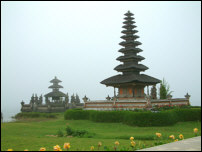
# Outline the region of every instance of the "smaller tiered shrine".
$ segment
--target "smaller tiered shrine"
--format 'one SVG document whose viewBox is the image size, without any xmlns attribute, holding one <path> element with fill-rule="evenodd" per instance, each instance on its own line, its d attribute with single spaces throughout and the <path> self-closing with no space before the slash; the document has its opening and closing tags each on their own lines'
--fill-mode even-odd
<svg viewBox="0 0 202 152">
<path fill-rule="evenodd" d="M 53 83 L 52 85 L 47 88 L 51 88 L 52 90 L 53 91 L 49 93 L 45 95 L 44 94 L 45 100 L 46 104 L 47 103 L 52 101 L 53 102 L 57 103 L 63 101 L 65 101 L 65 97 L 66 97 L 68 96 L 64 93 L 60 91 L 59 92 L 59 88 L 63 88 L 64 87 L 58 84 L 59 83 L 63 81 L 60 80 L 56 78 L 58 77 L 54 76 L 56 77 L 49 82 Z"/>
<path fill-rule="evenodd" d="M 25 104 L 25 103 L 23 100 L 21 103 L 21 111 L 24 112 L 63 112 L 68 109 L 81 108 L 83 108 L 84 103 L 69 103 L 68 100 L 68 96 L 64 93 L 58 90 L 61 88 L 63 88 L 64 87 L 60 85 L 57 83 L 63 82 L 60 80 L 56 78 L 58 77 L 54 76 L 56 77 L 49 82 L 54 83 L 48 87 L 52 89 L 52 92 L 46 94 L 45 97 L 45 104 L 43 103 L 43 99 L 42 95 L 38 97 L 36 93 L 34 97 L 34 93 L 32 96 L 29 104 Z"/>
</svg>

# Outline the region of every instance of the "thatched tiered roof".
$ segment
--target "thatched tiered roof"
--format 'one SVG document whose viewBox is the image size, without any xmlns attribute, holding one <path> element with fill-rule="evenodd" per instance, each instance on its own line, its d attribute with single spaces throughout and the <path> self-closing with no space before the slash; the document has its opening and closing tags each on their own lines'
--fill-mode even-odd
<svg viewBox="0 0 202 152">
<path fill-rule="evenodd" d="M 142 43 L 136 40 L 137 38 L 138 40 L 139 36 L 135 34 L 139 32 L 133 28 L 135 28 L 138 26 L 134 25 L 135 21 L 133 21 L 134 19 L 134 14 L 133 14 L 129 11 L 125 14 L 126 18 L 125 16 L 124 26 L 121 26 L 125 29 L 122 32 L 124 35 L 120 37 L 125 41 L 123 41 L 118 44 L 124 47 L 119 50 L 119 52 L 120 52 L 124 54 L 124 55 L 117 58 L 118 62 L 119 61 L 124 63 L 115 67 L 114 70 L 118 71 L 123 73 L 120 75 L 113 76 L 104 80 L 100 83 L 113 86 L 120 84 L 127 83 L 131 83 L 135 82 L 147 84 L 155 84 L 160 82 L 160 80 L 144 74 L 140 74 L 141 71 L 144 71 L 148 69 L 148 67 L 142 64 L 138 63 L 146 58 L 136 54 L 143 51 L 139 48 L 137 47 L 142 44 Z"/>
<path fill-rule="evenodd" d="M 43 96 L 48 97 L 54 97 L 52 98 L 58 97 L 56 98 L 61 97 L 66 97 L 66 94 L 62 93 L 64 92 L 59 91 L 59 88 L 63 88 L 64 87 L 58 84 L 59 83 L 63 81 L 60 80 L 56 78 L 58 77 L 56 77 L 49 82 L 53 83 L 54 84 L 48 87 L 53 89 L 52 92 L 49 93 Z"/>
</svg>

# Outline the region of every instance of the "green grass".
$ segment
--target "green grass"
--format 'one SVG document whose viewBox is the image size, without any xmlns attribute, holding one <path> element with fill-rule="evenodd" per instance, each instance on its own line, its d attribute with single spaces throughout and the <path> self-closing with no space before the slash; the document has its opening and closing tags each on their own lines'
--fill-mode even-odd
<svg viewBox="0 0 202 152">
<path fill-rule="evenodd" d="M 106 146 L 113 150 L 114 142 L 119 141 L 120 142 L 119 149 L 125 147 L 130 147 L 129 137 L 133 136 L 138 146 L 139 142 L 144 143 L 148 147 L 154 145 L 155 141 L 154 139 L 156 131 L 162 133 L 162 140 L 164 143 L 171 142 L 168 138 L 169 135 L 174 134 L 177 138 L 179 134 L 183 134 L 185 138 L 189 138 L 194 136 L 193 132 L 193 128 L 199 128 L 199 135 L 201 135 L 201 122 L 180 122 L 172 126 L 164 127 L 134 127 L 119 123 L 97 123 L 87 120 L 64 120 L 63 113 L 57 115 L 58 118 L 28 118 L 15 122 L 1 123 L 1 150 L 3 151 L 11 148 L 18 151 L 26 149 L 30 150 L 37 151 L 42 147 L 46 147 L 46 150 L 53 150 L 53 146 L 58 144 L 62 147 L 65 142 L 71 142 L 71 150 L 75 151 L 82 150 L 90 150 L 90 146 L 95 146 L 95 150 L 97 150 L 97 143 L 102 142 L 103 146 L 101 146 L 100 150 L 104 150 L 104 146 Z M 67 137 L 50 137 L 45 135 L 57 135 L 58 130 L 62 130 L 66 134 L 65 130 L 67 125 L 74 129 L 85 130 L 91 133 L 95 133 L 95 137 L 91 138 Z"/>
</svg>

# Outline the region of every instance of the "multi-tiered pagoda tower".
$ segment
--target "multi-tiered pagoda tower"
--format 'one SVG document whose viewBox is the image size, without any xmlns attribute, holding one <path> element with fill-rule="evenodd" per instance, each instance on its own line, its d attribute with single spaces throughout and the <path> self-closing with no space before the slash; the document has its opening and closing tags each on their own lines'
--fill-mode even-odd
<svg viewBox="0 0 202 152">
<path fill-rule="evenodd" d="M 122 33 L 125 35 L 121 36 L 121 37 L 124 41 L 118 44 L 124 47 L 119 50 L 119 52 L 123 53 L 123 56 L 118 57 L 117 60 L 123 63 L 113 69 L 119 72 L 122 72 L 122 74 L 116 75 L 102 81 L 101 83 L 106 85 L 107 86 L 113 86 L 114 88 L 118 88 L 119 90 L 117 97 L 120 99 L 140 98 L 144 98 L 145 96 L 144 91 L 144 87 L 147 86 L 151 85 L 155 85 L 161 81 L 157 79 L 147 75 L 139 73 L 148 69 L 149 68 L 144 65 L 139 63 L 140 62 L 146 58 L 136 54 L 143 51 L 137 47 L 142 43 L 136 40 L 139 36 L 135 34 L 139 31 L 135 30 L 136 26 L 134 25 L 135 21 L 132 20 L 134 20 L 133 15 L 129 10 L 125 15 L 125 19 Z"/>
<path fill-rule="evenodd" d="M 59 98 L 66 97 L 66 94 L 62 93 L 64 92 L 59 91 L 59 88 L 63 88 L 64 87 L 60 85 L 57 83 L 63 82 L 61 80 L 57 79 L 57 77 L 54 78 L 54 79 L 49 82 L 53 83 L 54 84 L 48 87 L 49 88 L 53 89 L 52 92 L 48 93 L 49 94 L 44 95 L 46 99 L 46 102 L 50 96 L 51 97 L 53 101 L 58 101 L 61 99 Z"/>
</svg>

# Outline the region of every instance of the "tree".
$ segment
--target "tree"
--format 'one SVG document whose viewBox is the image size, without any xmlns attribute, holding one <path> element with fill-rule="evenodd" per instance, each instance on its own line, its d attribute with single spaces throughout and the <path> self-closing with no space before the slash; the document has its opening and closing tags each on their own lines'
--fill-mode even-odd
<svg viewBox="0 0 202 152">
<path fill-rule="evenodd" d="M 75 98 L 74 93 L 71 97 L 71 103 L 75 103 Z"/>
<path fill-rule="evenodd" d="M 80 100 L 78 95 L 76 93 L 76 100 L 75 98 L 76 102 L 76 103 L 80 103 Z"/>
<path fill-rule="evenodd" d="M 65 102 L 68 103 L 69 103 L 69 96 L 67 92 L 65 99 Z"/>
<path fill-rule="evenodd" d="M 159 92 L 160 99 L 167 99 L 170 95 L 171 97 L 171 93 L 174 91 L 170 91 L 170 87 L 168 83 L 166 82 L 164 78 L 163 79 L 160 83 L 160 87 Z"/>
</svg>

